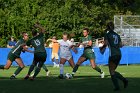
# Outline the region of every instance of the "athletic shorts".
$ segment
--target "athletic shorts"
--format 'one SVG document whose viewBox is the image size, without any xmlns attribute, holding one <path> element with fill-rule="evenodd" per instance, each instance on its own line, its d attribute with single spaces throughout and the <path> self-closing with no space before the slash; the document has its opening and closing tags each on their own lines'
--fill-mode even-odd
<svg viewBox="0 0 140 93">
<path fill-rule="evenodd" d="M 58 59 L 59 59 L 58 53 L 52 53 L 52 59 L 55 59 L 53 58 Z"/>
<path fill-rule="evenodd" d="M 20 58 L 20 56 L 16 56 L 16 55 L 10 52 L 9 53 L 7 59 L 8 60 L 12 61 L 11 62 L 15 61 L 16 58 Z"/>
<path fill-rule="evenodd" d="M 46 52 L 37 52 L 39 53 L 35 53 L 34 56 L 34 61 L 39 62 L 45 62 L 46 60 L 47 55 Z"/>
<path fill-rule="evenodd" d="M 109 62 L 114 62 L 117 66 L 119 64 L 121 59 L 121 55 L 117 55 L 115 56 L 110 56 L 109 58 Z"/>
<path fill-rule="evenodd" d="M 87 52 L 83 51 L 85 52 L 80 56 L 86 58 L 86 60 L 90 59 L 88 60 L 92 59 L 95 59 L 95 55 L 93 51 Z"/>
<path fill-rule="evenodd" d="M 65 58 L 63 59 L 70 60 L 72 57 L 72 55 L 60 55 L 60 58 Z"/>
</svg>

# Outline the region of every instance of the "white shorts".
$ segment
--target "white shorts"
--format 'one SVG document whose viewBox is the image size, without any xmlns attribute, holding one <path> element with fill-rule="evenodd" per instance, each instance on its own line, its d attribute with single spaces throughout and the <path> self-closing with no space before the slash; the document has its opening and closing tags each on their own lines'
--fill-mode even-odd
<svg viewBox="0 0 140 93">
<path fill-rule="evenodd" d="M 70 60 L 72 57 L 72 55 L 61 55 L 60 58 L 65 58 L 63 59 Z"/>
<path fill-rule="evenodd" d="M 58 59 L 59 59 L 58 53 L 52 53 L 52 59 L 55 59 L 53 58 Z"/>
</svg>

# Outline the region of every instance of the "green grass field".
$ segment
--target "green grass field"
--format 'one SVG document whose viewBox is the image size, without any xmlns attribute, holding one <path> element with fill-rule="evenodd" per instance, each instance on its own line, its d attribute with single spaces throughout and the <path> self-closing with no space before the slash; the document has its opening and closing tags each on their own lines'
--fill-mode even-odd
<svg viewBox="0 0 140 93">
<path fill-rule="evenodd" d="M 95 71 L 89 66 L 81 66 L 77 72 L 77 73 L 73 79 L 66 79 L 62 80 L 58 79 L 59 72 L 59 68 L 48 67 L 48 68 L 51 72 L 50 78 L 45 76 L 46 75 L 45 71 L 42 70 L 38 76 L 35 81 L 25 80 L 23 80 L 23 78 L 26 74 L 28 70 L 28 67 L 27 67 L 16 77 L 19 79 L 14 80 L 10 80 L 9 78 L 14 71 L 15 71 L 16 67 L 12 67 L 8 70 L 0 70 L 0 93 L 114 93 L 113 91 L 113 87 L 108 71 L 108 66 L 101 66 L 101 67 L 106 74 L 105 78 L 103 79 L 100 78 L 98 73 Z M 127 89 L 123 89 L 123 88 L 117 93 L 139 93 L 140 83 L 140 66 L 138 65 L 131 65 L 129 66 L 119 66 L 117 70 L 117 71 L 121 72 L 124 76 L 128 78 L 129 82 L 129 85 Z M 65 72 L 67 72 L 71 73 L 72 69 L 70 67 L 66 66 L 65 68 Z M 120 81 L 120 85 L 122 86 L 122 84 Z"/>
</svg>

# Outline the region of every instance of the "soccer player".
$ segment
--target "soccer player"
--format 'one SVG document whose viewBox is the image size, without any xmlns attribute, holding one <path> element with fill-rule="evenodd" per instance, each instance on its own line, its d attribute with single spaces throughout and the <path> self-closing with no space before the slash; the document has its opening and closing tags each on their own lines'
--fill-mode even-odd
<svg viewBox="0 0 140 93">
<path fill-rule="evenodd" d="M 32 33 L 33 37 L 32 39 L 31 39 L 26 43 L 28 47 L 29 46 L 32 45 L 34 48 L 34 57 L 33 62 L 29 69 L 28 73 L 24 79 L 25 79 L 25 80 L 29 78 L 31 73 L 34 69 L 35 66 L 37 66 L 35 70 L 35 71 L 34 75 L 30 78 L 30 80 L 34 80 L 36 76 L 37 76 L 41 69 L 41 68 L 46 60 L 47 55 L 44 45 L 44 37 L 45 29 L 38 23 L 37 23 L 34 25 L 37 29 L 38 27 L 40 31 L 39 35 L 36 29 L 33 29 Z"/>
<path fill-rule="evenodd" d="M 84 50 L 82 55 L 81 56 L 73 69 L 72 75 L 74 76 L 74 75 L 78 69 L 78 68 L 80 65 L 81 64 L 85 61 L 89 59 L 91 64 L 92 68 L 99 72 L 101 76 L 101 78 L 104 78 L 104 73 L 95 63 L 95 55 L 92 49 L 92 38 L 89 34 L 89 29 L 88 28 L 84 28 L 83 31 L 83 33 L 84 37 L 82 37 L 80 43 L 79 42 L 78 47 L 79 45 L 83 45 L 84 46 Z"/>
<path fill-rule="evenodd" d="M 73 60 L 73 59 L 70 49 L 72 49 L 76 54 L 77 52 L 72 44 L 73 43 L 69 40 L 68 39 L 68 34 L 67 33 L 63 33 L 63 39 L 62 40 L 58 40 L 48 39 L 54 42 L 58 42 L 60 45 L 60 75 L 58 77 L 61 79 L 65 78 L 64 77 L 63 73 L 64 75 L 64 65 L 66 61 L 68 61 L 71 67 L 74 68 L 75 64 Z"/>
<path fill-rule="evenodd" d="M 11 66 L 13 61 L 15 61 L 19 66 L 12 76 L 11 75 L 10 79 L 15 79 L 16 78 L 16 74 L 17 76 L 22 70 L 24 68 L 24 64 L 21 58 L 20 57 L 21 52 L 24 50 L 29 51 L 27 52 L 31 52 L 33 51 L 27 50 L 27 48 L 26 44 L 25 44 L 28 39 L 28 34 L 25 32 L 23 32 L 22 35 L 22 37 L 17 43 L 11 50 L 8 55 L 7 60 L 7 62 L 5 66 L 0 65 L 0 69 L 7 69 L 8 70 Z"/>
<path fill-rule="evenodd" d="M 56 41 L 53 42 L 48 46 L 52 48 L 52 61 L 54 65 L 53 67 L 57 67 L 58 69 L 59 65 L 59 59 L 58 61 L 59 57 L 58 55 L 59 47 L 60 47 L 58 42 L 54 42 Z M 52 39 L 56 40 L 56 36 L 52 36 L 54 37 Z M 49 40 L 49 39 L 48 38 L 48 40 Z"/>
<path fill-rule="evenodd" d="M 118 83 L 118 79 L 119 79 L 124 83 L 124 87 L 125 89 L 128 85 L 128 80 L 122 76 L 119 72 L 115 71 L 121 59 L 121 52 L 120 48 L 122 47 L 122 44 L 120 36 L 115 32 L 114 31 L 114 26 L 113 22 L 109 22 L 107 25 L 107 34 L 106 32 L 105 37 L 104 46 L 103 46 L 104 48 L 108 45 L 110 53 L 109 58 L 109 70 L 111 77 L 113 83 L 115 88 L 114 87 L 114 91 L 116 91 L 120 90 L 119 84 Z"/>
</svg>

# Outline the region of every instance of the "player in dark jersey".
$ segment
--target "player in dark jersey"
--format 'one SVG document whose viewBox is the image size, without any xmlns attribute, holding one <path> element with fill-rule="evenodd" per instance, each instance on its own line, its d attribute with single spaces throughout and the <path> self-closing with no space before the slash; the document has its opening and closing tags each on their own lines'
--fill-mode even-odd
<svg viewBox="0 0 140 93">
<path fill-rule="evenodd" d="M 128 80 L 122 76 L 119 72 L 115 71 L 121 59 L 121 52 L 120 48 L 122 47 L 122 44 L 120 36 L 115 32 L 114 31 L 114 26 L 113 22 L 109 22 L 107 25 L 107 33 L 105 35 L 104 39 L 105 39 L 103 48 L 104 46 L 105 48 L 108 44 L 109 50 L 109 70 L 111 77 L 113 83 L 115 88 L 114 91 L 116 91 L 120 90 L 119 84 L 118 83 L 118 79 L 119 79 L 124 83 L 124 87 L 125 89 L 128 85 Z"/>
<path fill-rule="evenodd" d="M 28 39 L 28 34 L 25 32 L 22 33 L 23 38 L 20 39 L 15 46 L 16 47 L 13 47 L 9 53 L 7 58 L 7 62 L 5 66 L 0 65 L 0 69 L 9 69 L 11 66 L 13 61 L 15 61 L 19 66 L 12 76 L 11 75 L 10 79 L 15 79 L 16 77 L 16 75 L 18 75 L 24 67 L 24 64 L 21 58 L 20 59 L 20 55 L 23 50 L 23 49 L 28 51 L 29 52 L 33 52 L 29 50 L 27 50 L 26 44 L 25 44 Z"/>
<path fill-rule="evenodd" d="M 35 30 L 32 31 L 33 38 L 31 39 L 26 43 L 28 47 L 29 46 L 32 45 L 34 48 L 34 57 L 33 62 L 29 69 L 28 73 L 24 79 L 28 79 L 31 73 L 34 69 L 35 66 L 37 66 L 35 70 L 35 71 L 34 75 L 30 78 L 30 80 L 34 80 L 35 78 L 38 74 L 40 72 L 41 68 L 46 60 L 47 55 L 44 45 L 44 36 L 45 30 L 41 25 L 40 26 L 38 22 L 37 24 L 36 22 L 35 27 L 40 29 L 40 33 L 38 34 L 39 33 Z"/>
<path fill-rule="evenodd" d="M 104 78 L 104 72 L 102 71 L 101 70 L 96 64 L 95 61 L 95 55 L 92 49 L 92 38 L 89 34 L 88 36 L 89 32 L 89 30 L 90 29 L 86 28 L 82 30 L 84 31 L 83 32 L 84 38 L 83 36 L 78 46 L 81 44 L 84 46 L 84 50 L 83 53 L 76 64 L 73 70 L 72 76 L 73 75 L 74 77 L 74 75 L 78 69 L 78 68 L 80 65 L 81 64 L 86 60 L 88 60 L 89 58 L 92 68 L 99 72 L 101 74 L 101 78 Z"/>
</svg>

